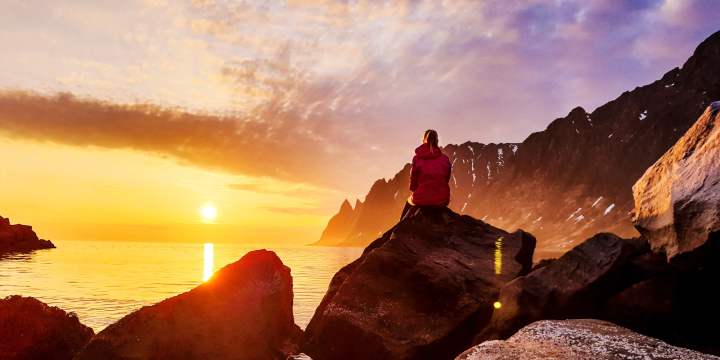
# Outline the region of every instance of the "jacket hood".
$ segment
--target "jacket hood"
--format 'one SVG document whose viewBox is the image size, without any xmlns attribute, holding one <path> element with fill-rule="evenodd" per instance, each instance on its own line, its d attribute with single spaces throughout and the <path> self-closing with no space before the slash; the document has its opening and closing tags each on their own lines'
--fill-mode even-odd
<svg viewBox="0 0 720 360">
<path fill-rule="evenodd" d="M 415 153 L 417 157 L 424 158 L 434 158 L 438 157 L 442 155 L 442 153 L 439 148 L 432 148 L 427 144 L 423 144 L 421 145 L 415 149 Z"/>
</svg>

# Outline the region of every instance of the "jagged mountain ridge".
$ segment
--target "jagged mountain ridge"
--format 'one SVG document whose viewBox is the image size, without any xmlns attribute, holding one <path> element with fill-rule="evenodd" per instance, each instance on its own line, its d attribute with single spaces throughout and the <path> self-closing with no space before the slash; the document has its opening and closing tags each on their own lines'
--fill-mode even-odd
<svg viewBox="0 0 720 360">
<path fill-rule="evenodd" d="M 410 164 L 406 164 L 401 171 L 389 180 L 383 179 L 377 180 L 372 186 L 364 202 L 357 200 L 354 207 L 350 205 L 349 201 L 345 200 L 337 214 L 331 218 L 317 245 L 344 246 L 363 246 L 376 238 L 398 221 L 402 209 L 409 195 Z M 450 207 L 461 213 L 463 209 L 469 206 L 472 191 L 485 188 L 503 171 L 506 156 L 514 156 L 518 148 L 518 144 L 482 144 L 474 142 L 467 142 L 460 145 L 447 145 L 442 149 L 449 157 L 453 167 L 450 183 L 452 194 Z"/>
<path fill-rule="evenodd" d="M 554 120 L 545 130 L 531 134 L 520 144 L 481 144 L 473 142 L 446 146 L 443 150 L 453 163 L 451 208 L 458 212 L 482 219 L 496 226 L 510 230 L 521 228 L 534 234 L 538 238 L 539 254 L 564 252 L 582 240 L 598 232 L 609 231 L 624 237 L 636 236 L 628 213 L 633 208 L 631 186 L 659 157 L 677 141 L 694 122 L 707 105 L 720 96 L 720 32 L 716 32 L 698 46 L 694 53 L 682 67 L 670 70 L 660 80 L 624 93 L 590 113 L 578 106 L 565 117 Z M 354 208 L 347 201 L 330 221 L 316 245 L 364 246 L 395 223 L 409 192 L 409 163 L 401 171 L 389 180 L 382 179 L 375 182 L 363 202 L 358 201 Z"/>
</svg>

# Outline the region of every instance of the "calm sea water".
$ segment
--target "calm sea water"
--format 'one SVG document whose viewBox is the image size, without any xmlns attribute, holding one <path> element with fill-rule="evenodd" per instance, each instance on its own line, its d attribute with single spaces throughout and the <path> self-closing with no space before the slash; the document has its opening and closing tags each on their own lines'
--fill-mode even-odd
<svg viewBox="0 0 720 360">
<path fill-rule="evenodd" d="M 98 331 L 139 307 L 155 303 L 166 298 L 186 291 L 202 283 L 208 267 L 216 270 L 236 260 L 249 251 L 263 247 L 244 245 L 217 243 L 210 247 L 203 244 L 87 241 L 56 241 L 57 249 L 37 251 L 30 254 L 16 255 L 0 260 L 0 297 L 16 294 L 35 297 L 47 303 L 76 313 L 83 323 Z M 343 266 L 357 258 L 362 252 L 362 248 L 297 247 L 279 247 L 265 246 L 277 253 L 284 263 L 291 268 L 294 284 L 294 310 L 296 323 L 304 329 L 326 291 L 332 276 Z"/>
</svg>

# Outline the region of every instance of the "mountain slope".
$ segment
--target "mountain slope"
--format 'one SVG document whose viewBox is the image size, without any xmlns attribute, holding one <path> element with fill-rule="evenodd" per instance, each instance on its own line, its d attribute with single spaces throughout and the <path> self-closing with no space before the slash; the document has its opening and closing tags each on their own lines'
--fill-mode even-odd
<svg viewBox="0 0 720 360">
<path fill-rule="evenodd" d="M 683 67 L 670 70 L 661 79 L 623 94 L 589 114 L 578 106 L 565 117 L 554 120 L 544 131 L 533 133 L 520 144 L 482 144 L 471 142 L 460 145 L 448 145 L 443 150 L 454 164 L 451 182 L 452 198 L 450 206 L 453 210 L 482 219 L 496 226 L 510 230 L 521 228 L 536 235 L 540 254 L 566 251 L 579 241 L 601 231 L 610 231 L 624 237 L 636 235 L 628 214 L 633 207 L 631 187 L 644 171 L 680 138 L 709 103 L 720 96 L 720 31 L 701 43 Z M 408 192 L 409 164 L 403 169 L 390 180 L 379 180 L 373 185 L 361 206 L 344 206 L 330 223 L 317 245 L 364 246 L 396 222 Z M 336 234 L 332 238 L 324 234 Z"/>
</svg>

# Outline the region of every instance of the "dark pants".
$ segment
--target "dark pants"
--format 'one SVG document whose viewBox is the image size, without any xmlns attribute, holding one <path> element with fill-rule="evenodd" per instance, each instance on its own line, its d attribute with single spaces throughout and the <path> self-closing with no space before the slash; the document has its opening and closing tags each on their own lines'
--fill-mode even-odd
<svg viewBox="0 0 720 360">
<path fill-rule="evenodd" d="M 404 207 L 402 211 L 400 219 L 401 221 L 408 216 L 410 216 L 415 213 L 418 209 L 422 208 L 423 209 L 443 209 L 447 207 L 447 205 L 439 205 L 433 206 L 429 205 L 425 206 L 413 205 L 408 202 L 406 202 Z"/>
<path fill-rule="evenodd" d="M 401 214 L 400 220 L 404 219 L 406 215 L 407 215 L 413 210 L 417 207 L 413 205 L 408 202 L 406 202 Z"/>
</svg>

